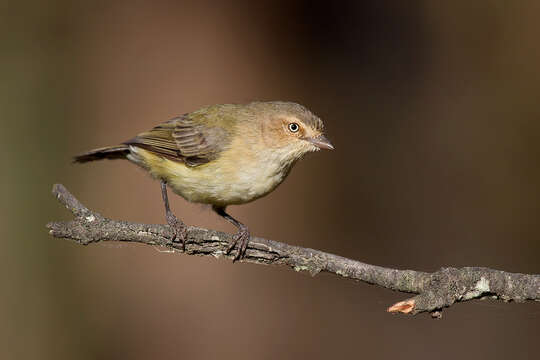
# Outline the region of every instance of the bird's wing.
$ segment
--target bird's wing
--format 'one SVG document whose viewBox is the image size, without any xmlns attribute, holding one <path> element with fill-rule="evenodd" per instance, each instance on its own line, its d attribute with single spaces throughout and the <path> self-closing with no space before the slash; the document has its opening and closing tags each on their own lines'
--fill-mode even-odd
<svg viewBox="0 0 540 360">
<path fill-rule="evenodd" d="M 184 162 L 186 165 L 193 166 L 201 165 L 217 158 L 229 143 L 230 135 L 223 127 L 217 126 L 217 124 L 205 121 L 202 114 L 192 113 L 177 117 L 155 127 L 151 130 L 140 134 L 124 144 L 140 147 L 174 161 Z"/>
</svg>

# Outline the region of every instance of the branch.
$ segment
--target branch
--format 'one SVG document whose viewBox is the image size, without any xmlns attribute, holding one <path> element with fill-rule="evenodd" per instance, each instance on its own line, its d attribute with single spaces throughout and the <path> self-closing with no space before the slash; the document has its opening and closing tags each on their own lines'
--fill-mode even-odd
<svg viewBox="0 0 540 360">
<path fill-rule="evenodd" d="M 307 271 L 313 276 L 322 271 L 380 286 L 393 290 L 417 295 L 388 307 L 387 312 L 411 314 L 430 312 L 433 317 L 440 317 L 442 309 L 457 302 L 486 297 L 492 297 L 506 302 L 531 300 L 540 301 L 540 275 L 512 273 L 480 267 L 444 268 L 432 273 L 409 270 L 398 270 L 368 264 L 312 249 L 299 247 L 261 238 L 252 237 L 245 257 L 242 261 L 266 265 L 286 265 L 297 271 Z M 82 245 L 104 241 L 123 241 L 170 247 L 175 251 L 182 252 L 182 245 L 169 242 L 171 234 L 169 225 L 148 225 L 108 219 L 84 206 L 61 184 L 55 184 L 53 188 L 53 193 L 61 203 L 73 213 L 75 219 L 68 222 L 51 222 L 47 226 L 54 237 L 73 240 Z M 234 254 L 229 255 L 225 253 L 232 236 L 226 233 L 195 227 L 189 227 L 185 253 L 189 255 L 207 255 L 232 259 Z"/>
</svg>

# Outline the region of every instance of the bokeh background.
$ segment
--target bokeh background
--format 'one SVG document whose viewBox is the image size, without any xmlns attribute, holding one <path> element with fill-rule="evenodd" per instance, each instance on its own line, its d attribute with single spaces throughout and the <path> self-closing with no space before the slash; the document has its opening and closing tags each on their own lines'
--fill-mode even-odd
<svg viewBox="0 0 540 360">
<path fill-rule="evenodd" d="M 259 236 L 320 249 L 383 266 L 433 271 L 442 266 L 483 266 L 523 273 L 540 273 L 540 169 L 538 162 L 540 151 L 540 26 L 538 1 L 245 1 L 46 1 L 1 2 L 0 95 L 1 141 L 0 350 L 2 359 L 197 359 L 318 358 L 481 359 L 531 358 L 539 351 L 540 305 L 478 301 L 452 306 L 438 322 L 424 315 L 413 317 L 388 315 L 385 308 L 408 296 L 321 273 L 315 277 L 276 267 L 266 267 L 169 253 L 148 246 L 110 243 L 84 247 L 48 236 L 45 223 L 71 217 L 49 194 L 53 183 L 61 182 L 89 207 L 109 217 L 139 222 L 164 223 L 159 184 L 129 162 L 102 162 L 79 166 L 69 164 L 72 155 L 92 148 L 121 142 L 171 117 L 214 103 L 236 103 L 254 100 L 289 100 L 305 104 L 323 119 L 336 151 L 314 153 L 298 164 L 284 184 L 264 199 L 229 209 Z M 186 223 L 228 231 L 235 230 L 210 211 L 174 196 L 171 207 Z"/>
</svg>

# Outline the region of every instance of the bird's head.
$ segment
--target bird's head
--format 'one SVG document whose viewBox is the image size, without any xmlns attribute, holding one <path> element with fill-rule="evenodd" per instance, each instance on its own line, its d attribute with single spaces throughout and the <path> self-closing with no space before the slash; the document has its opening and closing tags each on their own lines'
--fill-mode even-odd
<svg viewBox="0 0 540 360">
<path fill-rule="evenodd" d="M 261 130 L 263 141 L 265 146 L 278 152 L 288 159 L 294 161 L 302 157 L 304 154 L 322 149 L 334 150 L 333 146 L 324 134 L 324 126 L 322 120 L 303 106 L 292 102 L 258 102 L 251 104 L 257 114 L 258 122 Z"/>
</svg>

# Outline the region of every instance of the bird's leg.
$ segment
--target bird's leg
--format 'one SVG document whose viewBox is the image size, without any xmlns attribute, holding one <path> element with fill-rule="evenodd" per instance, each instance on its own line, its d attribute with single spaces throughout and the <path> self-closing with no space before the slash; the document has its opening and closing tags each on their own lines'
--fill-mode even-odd
<svg viewBox="0 0 540 360">
<path fill-rule="evenodd" d="M 241 223 L 225 212 L 225 208 L 223 207 L 213 206 L 213 210 L 218 214 L 237 227 L 238 231 L 236 235 L 234 235 L 233 240 L 230 244 L 226 252 L 228 255 L 238 242 L 239 246 L 237 255 L 234 257 L 233 262 L 243 258 L 245 255 L 250 238 L 250 234 L 249 230 L 247 226 Z"/>
<path fill-rule="evenodd" d="M 181 242 L 183 250 L 185 251 L 185 244 L 187 236 L 187 226 L 172 213 L 169 206 L 166 183 L 165 181 L 161 180 L 161 186 L 162 196 L 165 208 L 166 214 L 167 223 L 171 228 L 173 235 L 171 239 L 172 242 Z"/>
</svg>

